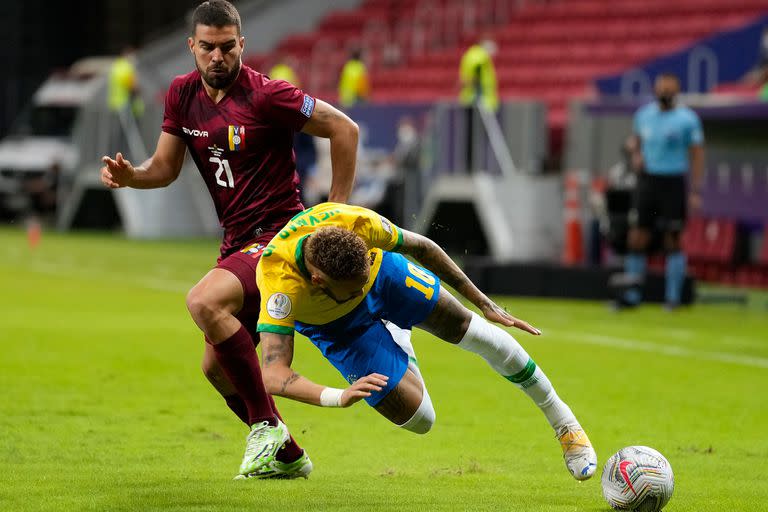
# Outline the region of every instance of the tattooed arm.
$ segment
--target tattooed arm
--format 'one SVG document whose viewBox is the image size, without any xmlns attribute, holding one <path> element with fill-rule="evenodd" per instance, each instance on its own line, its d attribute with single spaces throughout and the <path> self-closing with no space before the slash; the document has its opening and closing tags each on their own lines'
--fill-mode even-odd
<svg viewBox="0 0 768 512">
<path fill-rule="evenodd" d="M 402 229 L 403 243 L 397 251 L 411 256 L 428 269 L 436 274 L 441 280 L 449 285 L 478 308 L 488 320 L 507 326 L 513 326 L 535 335 L 541 332 L 526 322 L 512 316 L 496 304 L 476 287 L 476 286 L 446 253 L 432 240 L 419 234 Z"/>
<path fill-rule="evenodd" d="M 270 394 L 284 397 L 314 405 L 321 405 L 320 396 L 325 386 L 313 382 L 295 372 L 291 367 L 293 356 L 294 339 L 293 335 L 284 335 L 265 332 L 260 333 L 262 352 L 262 374 L 266 389 Z M 370 391 L 379 391 L 386 383 L 387 377 L 377 374 L 372 374 L 361 378 L 344 390 L 341 400 L 341 407 L 347 407 L 370 395 Z"/>
</svg>

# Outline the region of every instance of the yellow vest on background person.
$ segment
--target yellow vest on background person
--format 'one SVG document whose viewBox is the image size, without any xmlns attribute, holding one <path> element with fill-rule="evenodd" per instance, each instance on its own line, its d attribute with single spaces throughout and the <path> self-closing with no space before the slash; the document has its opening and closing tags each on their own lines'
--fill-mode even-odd
<svg viewBox="0 0 768 512">
<path fill-rule="evenodd" d="M 481 44 L 474 44 L 464 54 L 461 59 L 459 73 L 462 86 L 459 97 L 460 103 L 466 106 L 472 105 L 476 100 L 478 89 L 480 94 L 480 104 L 491 112 L 497 112 L 499 105 L 498 88 L 495 70 L 490 52 Z"/>
<path fill-rule="evenodd" d="M 359 101 L 367 99 L 370 91 L 367 69 L 364 63 L 360 59 L 352 58 L 346 62 L 341 72 L 338 87 L 339 102 L 343 106 L 348 107 L 353 105 Z"/>
<path fill-rule="evenodd" d="M 277 80 L 284 80 L 288 82 L 297 87 L 301 86 L 300 85 L 298 77 L 292 68 L 288 65 L 284 63 L 278 63 L 270 69 L 267 74 L 270 79 Z"/>
<path fill-rule="evenodd" d="M 130 104 L 133 111 L 134 115 L 139 116 L 143 114 L 144 106 L 143 102 L 139 96 L 134 94 L 136 88 L 136 71 L 133 62 L 125 56 L 121 56 L 114 61 L 110 69 L 108 86 L 108 105 L 110 109 L 117 112 L 122 110 Z"/>
</svg>

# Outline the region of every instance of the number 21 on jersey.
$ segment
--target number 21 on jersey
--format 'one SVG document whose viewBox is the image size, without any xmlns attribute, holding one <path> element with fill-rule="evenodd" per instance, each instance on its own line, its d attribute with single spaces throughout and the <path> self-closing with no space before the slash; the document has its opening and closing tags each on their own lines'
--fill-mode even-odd
<svg viewBox="0 0 768 512">
<path fill-rule="evenodd" d="M 424 294 L 426 300 L 430 301 L 435 293 L 435 287 L 436 281 L 435 277 L 419 267 L 410 262 L 407 264 L 410 275 L 405 278 L 406 287 L 418 290 Z"/>
<path fill-rule="evenodd" d="M 226 188 L 234 188 L 234 179 L 233 174 L 227 159 L 222 159 L 216 156 L 209 157 L 209 161 L 218 165 L 215 176 L 217 184 Z M 226 182 L 222 178 L 222 174 L 226 175 Z"/>
</svg>

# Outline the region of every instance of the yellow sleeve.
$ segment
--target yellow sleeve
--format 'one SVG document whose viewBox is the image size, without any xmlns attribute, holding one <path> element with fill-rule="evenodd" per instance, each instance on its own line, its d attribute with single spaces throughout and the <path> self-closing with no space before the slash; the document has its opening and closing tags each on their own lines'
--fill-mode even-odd
<svg viewBox="0 0 768 512">
<path fill-rule="evenodd" d="M 257 283 L 261 296 L 260 310 L 257 328 L 257 332 L 269 332 L 279 334 L 293 334 L 295 323 L 295 313 L 299 298 L 300 291 L 296 282 L 292 278 L 279 277 L 269 273 L 257 272 Z"/>
<path fill-rule="evenodd" d="M 384 217 L 371 210 L 360 208 L 361 212 L 355 222 L 354 231 L 364 239 L 368 243 L 371 248 L 379 248 L 388 251 L 395 251 L 403 244 L 403 237 L 401 229 Z"/>
</svg>

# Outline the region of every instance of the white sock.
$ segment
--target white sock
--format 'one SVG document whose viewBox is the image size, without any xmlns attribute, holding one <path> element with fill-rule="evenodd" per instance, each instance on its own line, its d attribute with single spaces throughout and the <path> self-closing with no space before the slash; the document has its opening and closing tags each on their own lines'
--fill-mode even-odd
<svg viewBox="0 0 768 512">
<path fill-rule="evenodd" d="M 436 416 L 434 408 L 426 388 L 423 388 L 423 395 L 421 403 L 417 410 L 410 419 L 398 427 L 420 434 L 426 434 L 432 427 L 434 425 Z"/>
<path fill-rule="evenodd" d="M 550 424 L 556 431 L 564 425 L 578 423 L 570 408 L 558 396 L 548 378 L 521 346 L 509 333 L 472 312 L 472 318 L 467 331 L 457 346 L 481 356 L 499 373 L 529 396 L 543 412 Z"/>
</svg>

